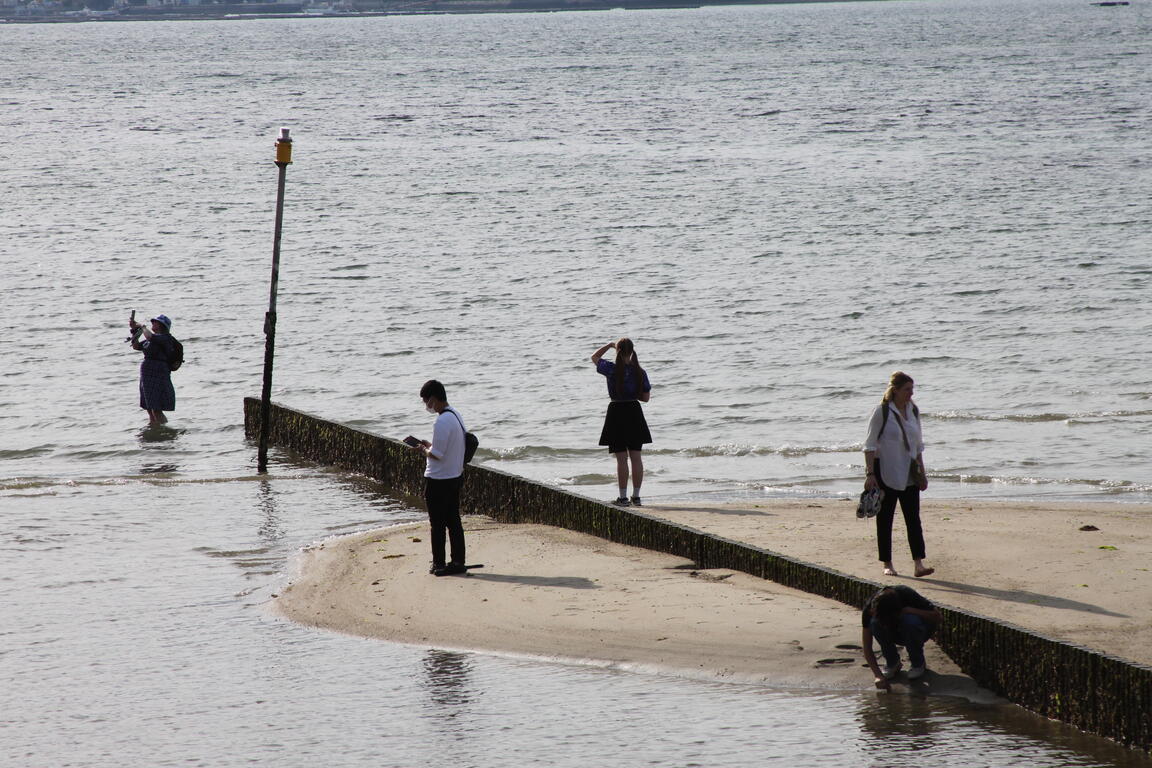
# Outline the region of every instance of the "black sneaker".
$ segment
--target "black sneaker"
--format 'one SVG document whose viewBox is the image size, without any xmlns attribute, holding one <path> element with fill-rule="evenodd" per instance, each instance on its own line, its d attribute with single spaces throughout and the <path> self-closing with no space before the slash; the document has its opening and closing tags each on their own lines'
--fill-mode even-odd
<svg viewBox="0 0 1152 768">
<path fill-rule="evenodd" d="M 630 506 L 630 502 L 627 497 L 621 496 L 611 503 L 614 505 L 621 507 L 625 507 Z"/>
<path fill-rule="evenodd" d="M 442 576 L 462 574 L 466 573 L 467 569 L 463 564 L 451 562 L 434 571 L 436 576 Z"/>
<path fill-rule="evenodd" d="M 434 575 L 442 575 L 440 572 L 446 567 L 442 564 L 433 563 L 428 572 L 429 574 Z"/>
<path fill-rule="evenodd" d="M 630 500 L 631 506 L 635 506 L 639 507 L 642 506 L 641 499 L 639 495 L 633 495 Z"/>
</svg>

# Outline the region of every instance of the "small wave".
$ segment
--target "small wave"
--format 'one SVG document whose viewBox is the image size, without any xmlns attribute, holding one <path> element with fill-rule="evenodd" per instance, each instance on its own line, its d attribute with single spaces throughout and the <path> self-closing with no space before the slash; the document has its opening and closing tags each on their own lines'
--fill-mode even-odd
<svg viewBox="0 0 1152 768">
<path fill-rule="evenodd" d="M 814 446 L 786 445 L 776 447 L 733 443 L 731 444 L 712 445 L 685 449 L 672 449 L 652 450 L 652 454 L 675 456 L 689 458 L 764 456 L 776 456 L 799 457 L 808 455 L 853 452 L 860 451 L 860 443 L 850 444 Z"/>
<path fill-rule="evenodd" d="M 16 478 L 0 482 L 0 494 L 19 496 L 54 495 L 60 489 L 72 490 L 87 487 L 108 487 L 134 484 L 158 486 L 187 486 L 253 482 L 266 483 L 271 478 L 265 474 L 231 476 L 225 477 L 174 477 L 158 475 L 146 468 L 142 474 L 99 478 Z M 282 482 L 330 477 L 330 472 L 313 471 L 273 477 L 278 482 Z M 162 473 L 172 470 L 161 468 Z"/>
<path fill-rule="evenodd" d="M 550 72 L 581 72 L 604 71 L 609 69 L 608 65 L 594 64 L 572 64 L 568 65 L 564 65 L 548 68 Z"/>
<path fill-rule="evenodd" d="M 550 482 L 558 486 L 580 486 L 607 485 L 616 481 L 616 475 L 603 473 L 587 473 L 565 478 L 553 478 Z"/>
<path fill-rule="evenodd" d="M 242 550 L 219 550 L 209 547 L 195 547 L 193 551 L 200 552 L 210 557 L 227 558 L 236 558 L 243 557 L 250 558 L 256 556 L 265 555 L 272 551 L 269 547 L 264 547 Z"/>
<path fill-rule="evenodd" d="M 841 399 L 852 398 L 861 396 L 860 392 L 853 390 L 839 389 L 841 390 L 833 390 L 822 394 L 821 396 L 837 399 Z"/>
<path fill-rule="evenodd" d="M 925 356 L 908 358 L 905 364 L 909 366 L 914 365 L 927 364 L 948 363 L 956 362 L 957 358 L 945 355 L 946 356 Z M 899 363 L 893 362 L 893 366 Z"/>
<path fill-rule="evenodd" d="M 926 418 L 947 421 L 976 421 L 1032 423 L 1037 422 L 1056 422 L 1087 423 L 1091 420 L 1114 420 L 1152 416 L 1152 410 L 1119 410 L 1114 411 L 1064 413 L 1060 412 L 1050 412 L 1015 414 L 978 414 L 960 411 L 945 411 L 921 414 Z"/>
<path fill-rule="evenodd" d="M 101 585 L 99 584 L 124 582 L 126 579 L 122 577 L 114 577 L 105 579 L 94 579 L 67 581 L 40 585 L 41 589 L 63 589 L 76 586 Z"/>
<path fill-rule="evenodd" d="M 604 448 L 562 448 L 543 446 L 530 445 L 503 449 L 486 449 L 482 447 L 477 450 L 477 458 L 512 461 L 521 461 L 539 459 L 570 459 L 585 458 L 603 453 Z"/>
<path fill-rule="evenodd" d="M 22 449 L 18 449 L 0 450 L 0 459 L 8 459 L 31 458 L 50 454 L 56 446 L 49 444 Z"/>
<path fill-rule="evenodd" d="M 33 491 L 43 489 L 49 489 L 62 484 L 59 480 L 44 478 L 14 478 L 0 483 L 0 492 L 15 491 Z"/>
<path fill-rule="evenodd" d="M 995 295 L 1001 293 L 1003 289 L 989 289 L 983 290 L 974 289 L 970 290 L 953 291 L 950 295 L 960 297 L 970 297 L 990 295 Z"/>
<path fill-rule="evenodd" d="M 1103 493 L 1141 493 L 1152 490 L 1152 486 L 1121 480 L 1082 478 L 1049 478 L 1029 476 L 1005 476 L 959 473 L 939 473 L 929 472 L 930 478 L 937 481 L 970 484 L 991 485 L 998 484 L 1014 486 L 1088 486 L 1100 489 Z"/>
</svg>

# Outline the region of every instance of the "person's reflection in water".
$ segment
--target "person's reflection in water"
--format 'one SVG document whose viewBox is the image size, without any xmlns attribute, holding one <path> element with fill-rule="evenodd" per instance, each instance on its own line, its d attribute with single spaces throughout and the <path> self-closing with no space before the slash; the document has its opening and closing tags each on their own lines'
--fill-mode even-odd
<svg viewBox="0 0 1152 768">
<path fill-rule="evenodd" d="M 941 732 L 947 730 L 946 723 L 956 719 L 956 712 L 935 712 L 932 704 L 924 698 L 910 695 L 866 696 L 867 702 L 860 712 L 861 735 L 864 743 L 864 752 L 877 760 L 872 765 L 925 765 L 923 749 L 946 741 L 949 737 Z"/>
<path fill-rule="evenodd" d="M 150 452 L 147 458 L 152 459 L 141 465 L 140 474 L 162 474 L 175 473 L 181 471 L 179 465 L 170 461 L 164 461 L 154 453 L 160 451 L 173 451 L 178 449 L 177 440 L 183 431 L 160 425 L 151 425 L 142 429 L 137 435 L 138 444 L 141 450 Z"/>
<path fill-rule="evenodd" d="M 171 443 L 175 441 L 184 431 L 163 425 L 150 425 L 141 429 L 137 434 L 138 441 L 142 447 L 155 444 Z"/>
<path fill-rule="evenodd" d="M 258 532 L 261 539 L 270 545 L 278 541 L 284 537 L 285 533 L 283 525 L 277 510 L 275 495 L 270 482 L 266 478 L 259 481 L 259 491 L 258 506 L 263 515 L 263 520 Z"/>
<path fill-rule="evenodd" d="M 472 703 L 476 693 L 471 685 L 472 657 L 468 654 L 438 650 L 429 650 L 424 658 L 425 686 L 436 714 L 453 718 L 464 707 Z"/>
<path fill-rule="evenodd" d="M 171 463 L 150 463 L 142 465 L 141 474 L 164 474 L 179 472 L 179 466 Z"/>
<path fill-rule="evenodd" d="M 1021 766 L 1071 766 L 1102 765 L 1133 768 L 1149 765 L 1145 755 L 1105 739 L 1080 732 L 1068 725 L 1036 715 L 1022 708 L 1004 703 L 977 703 L 954 697 L 897 693 L 861 697 L 862 705 L 858 713 L 860 744 L 854 744 L 853 764 L 865 766 L 931 766 L 941 762 L 932 760 L 933 748 L 945 755 L 956 755 L 966 748 L 971 755 L 968 765 Z"/>
</svg>

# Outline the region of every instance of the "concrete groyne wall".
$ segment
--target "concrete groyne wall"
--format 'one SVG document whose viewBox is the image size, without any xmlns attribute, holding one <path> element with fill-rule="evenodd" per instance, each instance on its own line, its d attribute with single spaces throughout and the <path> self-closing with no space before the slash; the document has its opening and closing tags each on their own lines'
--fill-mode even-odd
<svg viewBox="0 0 1152 768">
<path fill-rule="evenodd" d="M 1034 712 L 1146 751 L 1152 750 L 1152 669 L 1075 645 L 1058 641 L 1001 621 L 942 606 L 944 620 L 935 641 L 962 670 L 982 686 Z M 722 568 L 740 571 L 859 608 L 880 584 L 584 497 L 491 468 L 467 465 L 462 501 L 465 513 L 486 515 L 501 522 L 546 524 L 585 533 L 620 543 L 677 555 L 693 561 L 699 568 Z M 422 495 L 424 461 L 402 443 L 272 403 L 269 428 L 269 441 L 308 460 L 367 475 L 399 492 L 415 496 Z M 245 434 L 254 438 L 260 430 L 259 399 L 245 398 Z"/>
</svg>

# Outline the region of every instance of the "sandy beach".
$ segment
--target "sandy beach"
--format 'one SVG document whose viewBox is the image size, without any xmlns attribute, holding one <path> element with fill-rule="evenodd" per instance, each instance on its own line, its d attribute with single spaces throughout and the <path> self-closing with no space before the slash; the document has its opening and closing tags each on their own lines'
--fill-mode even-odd
<svg viewBox="0 0 1152 768">
<path fill-rule="evenodd" d="M 275 612 L 303 624 L 402 643 L 520 655 L 788 687 L 871 689 L 872 680 L 861 659 L 859 610 L 740 573 L 720 570 L 698 571 L 686 560 L 547 526 L 499 524 L 481 516 L 465 519 L 470 562 L 485 564 L 467 575 L 437 578 L 428 574 L 427 526 L 411 525 L 326 540 L 303 551 L 293 580 L 272 600 Z M 875 559 L 873 522 L 854 517 L 854 503 L 844 500 L 768 501 L 749 504 L 648 506 L 646 513 L 872 580 L 909 583 L 934 602 L 983 614 L 1141 663 L 1152 664 L 1147 617 L 1152 606 L 1152 574 L 1147 566 L 1151 537 L 1147 531 L 1152 507 L 1116 504 L 1035 504 L 927 500 L 923 517 L 933 576 L 884 578 Z M 929 676 L 915 690 L 977 699 L 988 698 L 929 642 Z M 893 534 L 897 568 L 912 572 L 900 519 Z"/>
</svg>

